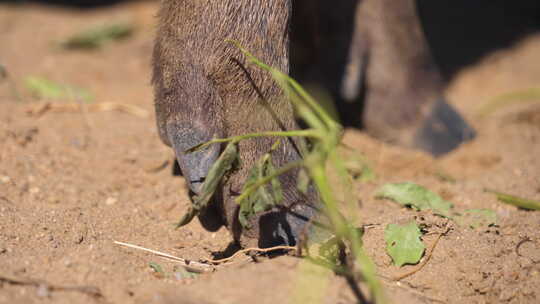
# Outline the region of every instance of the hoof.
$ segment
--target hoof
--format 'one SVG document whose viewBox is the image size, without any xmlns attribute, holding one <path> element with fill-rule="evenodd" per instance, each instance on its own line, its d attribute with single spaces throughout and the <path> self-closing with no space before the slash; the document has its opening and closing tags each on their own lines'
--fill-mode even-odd
<svg viewBox="0 0 540 304">
<path fill-rule="evenodd" d="M 318 214 L 318 210 L 313 206 L 305 204 L 300 204 L 292 207 L 266 213 L 259 218 L 259 237 L 258 246 L 262 248 L 283 245 L 290 246 L 294 246 L 306 238 L 310 238 L 313 231 L 312 221 Z"/>
<path fill-rule="evenodd" d="M 459 146 L 461 143 L 472 140 L 475 136 L 475 131 L 450 104 L 447 103 L 444 99 L 440 99 L 435 103 L 434 107 L 415 134 L 413 143 L 414 147 L 419 148 L 435 156 L 439 156 L 449 152 Z"/>
<path fill-rule="evenodd" d="M 216 204 L 216 200 L 215 198 L 210 202 L 208 207 L 198 215 L 198 220 L 205 230 L 212 232 L 219 230 L 224 224 L 223 218 L 220 212 L 220 208 Z"/>
<path fill-rule="evenodd" d="M 220 145 L 214 144 L 199 151 L 189 153 L 185 153 L 186 150 L 196 145 L 203 143 L 212 139 L 212 134 L 207 129 L 198 129 L 192 126 L 172 123 L 167 125 L 167 132 L 178 162 L 180 170 L 186 181 L 190 190 L 196 194 L 200 194 L 201 188 L 210 169 L 219 156 L 220 152 Z"/>
</svg>

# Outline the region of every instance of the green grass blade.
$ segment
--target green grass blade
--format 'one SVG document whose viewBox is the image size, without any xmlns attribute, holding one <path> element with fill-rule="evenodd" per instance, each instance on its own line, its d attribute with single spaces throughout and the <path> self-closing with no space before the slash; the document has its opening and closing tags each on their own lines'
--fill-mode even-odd
<svg viewBox="0 0 540 304">
<path fill-rule="evenodd" d="M 212 144 L 219 143 L 231 142 L 236 143 L 242 140 L 250 139 L 260 137 L 296 137 L 294 136 L 303 137 L 309 137 L 318 138 L 320 135 L 312 130 L 295 130 L 291 131 L 272 131 L 256 133 L 250 133 L 242 135 L 230 137 L 228 138 L 216 139 L 206 142 L 199 144 L 188 149 L 183 153 L 192 153 L 200 150 Z"/>
<path fill-rule="evenodd" d="M 222 179 L 229 170 L 231 170 L 234 163 L 238 158 L 238 151 L 236 143 L 229 143 L 223 152 L 210 169 L 201 189 L 201 193 L 193 197 L 193 203 L 187 214 L 184 215 L 177 225 L 177 228 L 188 224 L 200 211 L 205 209 Z"/>
<path fill-rule="evenodd" d="M 485 191 L 491 193 L 495 194 L 498 200 L 505 203 L 521 208 L 525 209 L 534 210 L 540 210 L 540 201 L 537 201 L 519 197 L 504 193 L 488 189 L 485 189 Z"/>
<path fill-rule="evenodd" d="M 299 161 L 297 162 L 292 162 L 288 163 L 284 166 L 277 169 L 272 173 L 260 179 L 245 189 L 244 190 L 241 195 L 240 195 L 234 200 L 239 204 L 248 197 L 255 191 L 260 187 L 268 183 L 273 179 L 291 170 L 304 166 L 304 161 Z"/>
<path fill-rule="evenodd" d="M 478 112 L 479 116 L 484 117 L 489 115 L 501 108 L 511 105 L 516 104 L 528 103 L 537 101 L 536 102 L 540 101 L 540 87 L 534 87 L 504 94 L 495 98 L 482 106 Z"/>
</svg>

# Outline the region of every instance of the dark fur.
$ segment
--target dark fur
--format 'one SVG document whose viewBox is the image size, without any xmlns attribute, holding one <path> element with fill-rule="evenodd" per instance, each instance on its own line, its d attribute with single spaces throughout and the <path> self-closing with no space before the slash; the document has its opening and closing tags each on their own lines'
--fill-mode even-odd
<svg viewBox="0 0 540 304">
<path fill-rule="evenodd" d="M 366 131 L 377 138 L 402 145 L 420 148 L 437 155 L 450 151 L 462 142 L 471 139 L 475 133 L 461 117 L 443 98 L 444 83 L 424 35 L 417 12 L 415 0 L 341 0 L 337 3 L 323 0 L 296 0 L 299 18 L 293 24 L 293 44 L 299 45 L 293 64 L 293 74 L 304 82 L 324 88 L 329 91 L 336 101 L 345 125 L 359 126 L 361 122 Z M 315 25 L 316 29 L 303 27 L 306 19 L 313 19 L 307 23 Z M 316 50 L 308 52 L 297 54 L 307 48 Z M 309 8 L 310 15 L 303 12 L 305 7 Z"/>
<path fill-rule="evenodd" d="M 431 105 L 442 96 L 443 83 L 437 67 L 433 59 L 421 28 L 414 1 L 408 0 L 393 1 L 389 0 L 363 0 L 357 8 L 357 21 L 353 38 L 349 69 L 365 69 L 365 77 L 366 89 L 365 101 L 366 105 L 363 117 L 363 122 L 368 132 L 375 136 L 393 142 L 412 144 L 415 130 L 420 127 L 424 117 L 428 115 Z M 348 91 L 345 77 L 344 90 L 348 98 L 354 98 L 354 93 Z M 368 62 L 361 62 L 368 59 Z"/>
<path fill-rule="evenodd" d="M 291 8 L 290 0 L 166 0 L 161 3 L 158 28 L 153 57 L 153 79 L 158 129 L 163 142 L 174 148 L 181 168 L 192 190 L 197 194 L 200 183 L 194 179 L 204 178 L 209 166 L 216 158 L 222 147 L 218 145 L 192 155 L 184 155 L 183 150 L 207 140 L 261 131 L 297 129 L 292 106 L 283 97 L 280 89 L 267 73 L 252 64 L 247 64 L 245 57 L 228 39 L 238 42 L 262 61 L 287 73 L 289 67 L 288 52 L 289 42 L 288 25 Z M 249 168 L 265 153 L 269 151 L 276 138 L 261 138 L 242 141 L 239 146 L 241 166 L 223 185 L 213 207 L 238 240 L 243 236 L 260 240 L 259 245 L 283 242 L 294 243 L 292 239 L 301 228 L 302 224 L 286 220 L 285 210 L 268 212 L 253 220 L 254 229 L 242 232 L 237 221 L 238 206 L 233 199 L 240 193 Z M 284 190 L 285 206 L 300 210 L 314 198 L 305 198 L 296 189 L 296 172 L 291 172 L 280 177 Z M 292 141 L 282 140 L 280 147 L 272 154 L 276 167 L 300 159 L 299 154 Z M 275 235 L 277 230 L 281 231 L 280 236 Z"/>
</svg>

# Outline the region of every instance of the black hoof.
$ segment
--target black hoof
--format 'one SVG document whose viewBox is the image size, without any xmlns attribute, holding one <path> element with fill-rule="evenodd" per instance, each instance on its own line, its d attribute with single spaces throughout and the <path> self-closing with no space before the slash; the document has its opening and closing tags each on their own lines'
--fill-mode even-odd
<svg viewBox="0 0 540 304">
<path fill-rule="evenodd" d="M 224 224 L 224 222 L 219 209 L 213 201 L 207 208 L 198 215 L 199 221 L 205 230 L 209 231 L 214 232 L 220 229 Z"/>
<path fill-rule="evenodd" d="M 437 156 L 447 153 L 459 146 L 461 143 L 472 140 L 475 136 L 475 131 L 462 117 L 454 108 L 443 99 L 439 99 L 434 106 L 434 107 L 417 132 L 414 139 L 414 146 Z"/>
<path fill-rule="evenodd" d="M 259 247 L 263 248 L 277 246 L 281 245 L 294 246 L 300 241 L 310 237 L 314 226 L 311 221 L 318 215 L 318 210 L 313 206 L 305 204 L 300 204 L 287 209 L 283 209 L 265 214 L 259 219 Z"/>
</svg>

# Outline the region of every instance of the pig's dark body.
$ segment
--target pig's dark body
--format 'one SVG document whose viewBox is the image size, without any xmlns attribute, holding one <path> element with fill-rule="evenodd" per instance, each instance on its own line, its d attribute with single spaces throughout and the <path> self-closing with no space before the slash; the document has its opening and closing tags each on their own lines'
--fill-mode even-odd
<svg viewBox="0 0 540 304">
<path fill-rule="evenodd" d="M 297 129 L 291 104 L 282 98 L 282 92 L 268 73 L 246 62 L 245 57 L 229 40 L 235 40 L 262 61 L 285 72 L 289 73 L 289 25 L 291 21 L 292 0 L 165 0 L 161 2 L 158 28 L 153 57 L 153 79 L 158 130 L 162 141 L 174 149 L 181 169 L 192 192 L 198 193 L 209 168 L 219 155 L 222 146 L 216 144 L 201 152 L 185 154 L 186 149 L 211 139 L 262 131 Z M 468 127 L 459 116 L 441 100 L 441 81 L 422 34 L 412 0 L 401 0 L 395 3 L 390 0 L 340 0 L 339 5 L 323 0 L 295 0 L 295 20 L 303 19 L 303 28 L 296 29 L 296 46 L 304 45 L 310 55 L 304 63 L 311 68 L 302 75 L 309 82 L 317 82 L 339 99 L 351 101 L 360 98 L 361 87 L 365 88 L 364 122 L 369 132 L 384 139 L 420 147 L 435 153 L 445 152 L 466 138 L 465 134 Z M 275 142 L 276 138 L 259 138 L 241 142 L 239 146 L 241 165 L 222 185 L 207 214 L 200 217 L 202 223 L 210 230 L 226 224 L 237 240 L 258 239 L 261 246 L 283 243 L 294 244 L 302 231 L 307 219 L 313 216 L 317 197 L 313 191 L 304 197 L 296 188 L 296 171 L 281 176 L 285 199 L 283 207 L 260 214 L 252 220 L 254 229 L 243 231 L 237 221 L 238 206 L 233 199 L 240 193 L 249 169 Z M 283 142 L 272 155 L 276 167 L 301 158 L 292 140 Z M 441 127 L 440 119 L 437 115 L 448 118 L 442 125 L 442 133 L 429 133 L 431 125 Z M 459 124 L 454 133 L 453 123 Z M 333 25 L 335 30 L 324 26 Z"/>
</svg>

